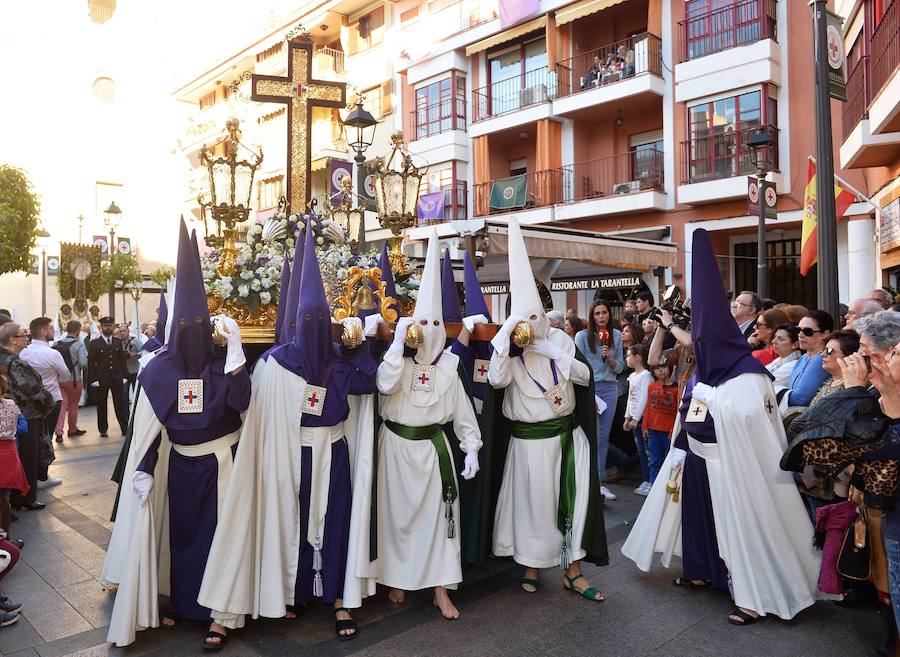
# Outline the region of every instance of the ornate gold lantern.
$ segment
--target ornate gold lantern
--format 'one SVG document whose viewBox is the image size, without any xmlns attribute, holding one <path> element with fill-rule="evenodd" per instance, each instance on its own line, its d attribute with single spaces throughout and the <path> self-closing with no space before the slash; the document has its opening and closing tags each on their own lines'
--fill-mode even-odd
<svg viewBox="0 0 900 657">
<path fill-rule="evenodd" d="M 205 224 L 207 212 L 216 223 L 216 236 L 207 235 L 206 244 L 221 247 L 217 270 L 220 275 L 227 276 L 233 272 L 237 253 L 235 246 L 238 225 L 248 219 L 254 178 L 257 169 L 264 159 L 261 149 L 256 153 L 240 143 L 239 120 L 233 117 L 226 120 L 226 157 L 214 157 L 204 144 L 200 152 L 200 160 L 207 170 L 209 181 L 209 198 L 198 197 Z M 238 150 L 240 145 L 252 153 L 252 159 L 239 159 Z"/>
<path fill-rule="evenodd" d="M 428 167 L 420 169 L 413 164 L 411 155 L 403 148 L 403 134 L 399 131 L 391 134 L 392 150 L 387 159 L 379 157 L 366 164 L 367 168 L 373 173 L 377 208 L 380 225 L 384 228 L 390 229 L 393 234 L 389 241 L 389 255 L 392 267 L 396 271 L 406 273 L 401 251 L 402 231 L 415 225 L 417 220 L 417 206 L 421 181 Z M 394 160 L 399 152 L 400 162 L 398 169 L 392 168 Z"/>
</svg>

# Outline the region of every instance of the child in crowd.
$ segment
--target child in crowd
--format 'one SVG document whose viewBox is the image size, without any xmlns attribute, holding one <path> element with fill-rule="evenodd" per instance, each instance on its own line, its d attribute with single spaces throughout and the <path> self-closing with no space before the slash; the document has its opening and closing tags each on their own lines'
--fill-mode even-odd
<svg viewBox="0 0 900 657">
<path fill-rule="evenodd" d="M 29 485 L 18 452 L 16 441 L 17 430 L 23 418 L 15 401 L 6 397 L 8 389 L 8 383 L 4 372 L 0 372 L 0 527 L 8 533 L 10 527 L 11 515 L 9 496 L 11 490 L 17 490 L 24 496 L 29 490 Z"/>
<path fill-rule="evenodd" d="M 664 356 L 653 368 L 654 381 L 649 385 L 647 404 L 643 419 L 643 434 L 649 457 L 650 484 L 654 482 L 670 447 L 670 436 L 678 408 L 678 386 L 672 383 L 672 364 Z"/>
<path fill-rule="evenodd" d="M 648 348 L 643 345 L 632 345 L 628 350 L 626 357 L 626 365 L 635 371 L 628 377 L 629 389 L 623 428 L 627 431 L 633 432 L 643 480 L 639 487 L 634 492 L 639 495 L 648 496 L 651 486 L 651 481 L 649 467 L 649 458 L 641 427 L 641 421 L 647 404 L 648 390 L 653 378 L 647 367 Z"/>
</svg>

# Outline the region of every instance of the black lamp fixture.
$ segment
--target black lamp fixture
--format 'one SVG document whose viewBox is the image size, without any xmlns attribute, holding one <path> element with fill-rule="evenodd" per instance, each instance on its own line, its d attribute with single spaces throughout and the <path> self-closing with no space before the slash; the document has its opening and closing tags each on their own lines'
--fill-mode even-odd
<svg viewBox="0 0 900 657">
<path fill-rule="evenodd" d="M 356 153 L 355 161 L 361 165 L 365 160 L 364 152 L 373 144 L 375 128 L 378 122 L 363 106 L 365 98 L 362 94 L 358 94 L 355 105 L 342 123 L 345 127 L 350 148 Z"/>
<path fill-rule="evenodd" d="M 747 141 L 747 145 L 750 149 L 752 154 L 754 165 L 757 171 L 765 173 L 771 163 L 769 155 L 774 146 L 774 142 L 766 129 L 762 128 Z"/>
</svg>

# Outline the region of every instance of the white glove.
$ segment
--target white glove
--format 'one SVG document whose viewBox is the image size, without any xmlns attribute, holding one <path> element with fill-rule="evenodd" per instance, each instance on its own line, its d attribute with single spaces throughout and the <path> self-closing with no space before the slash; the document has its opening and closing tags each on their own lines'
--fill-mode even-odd
<svg viewBox="0 0 900 657">
<path fill-rule="evenodd" d="M 135 471 L 133 478 L 133 491 L 139 502 L 141 508 L 144 507 L 154 484 L 154 477 L 146 472 L 139 471 Z"/>
<path fill-rule="evenodd" d="M 670 451 L 671 451 L 671 458 L 670 462 L 672 469 L 673 469 L 679 465 L 683 464 L 686 458 L 686 451 L 680 448 L 672 447 Z"/>
<path fill-rule="evenodd" d="M 510 341 L 511 335 L 516 325 L 520 322 L 525 321 L 520 315 L 510 315 L 500 328 L 495 336 L 491 341 L 493 347 L 496 354 L 504 357 L 508 355 L 510 347 Z"/>
<path fill-rule="evenodd" d="M 416 322 L 412 317 L 401 317 L 396 324 L 394 337 L 392 345 L 392 348 L 398 347 L 402 352 L 405 341 L 408 328 Z"/>
<path fill-rule="evenodd" d="M 227 347 L 226 362 L 224 368 L 224 373 L 229 374 L 237 370 L 246 363 L 246 358 L 242 347 L 240 330 L 238 325 L 234 319 L 225 315 L 221 314 L 213 317 L 212 320 L 217 321 L 225 326 L 227 337 Z"/>
<path fill-rule="evenodd" d="M 375 337 L 377 334 L 379 324 L 384 321 L 381 314 L 377 314 L 365 316 L 365 326 L 363 332 L 364 337 Z"/>
<path fill-rule="evenodd" d="M 535 341 L 527 350 L 544 356 L 552 360 L 557 360 L 563 357 L 565 354 L 562 349 L 553 344 L 548 338 L 543 338 Z"/>
<path fill-rule="evenodd" d="M 480 324 L 484 324 L 489 323 L 487 319 L 482 313 L 477 315 L 471 315 L 463 318 L 462 322 L 465 327 L 470 333 L 474 331 L 475 325 Z"/>
<path fill-rule="evenodd" d="M 694 387 L 692 393 L 692 398 L 705 403 L 710 413 L 715 415 L 714 411 L 716 400 L 716 388 L 710 386 L 706 384 L 698 382 Z"/>
<path fill-rule="evenodd" d="M 95 381 L 91 383 L 91 387 L 99 388 L 99 381 Z"/>
<path fill-rule="evenodd" d="M 464 469 L 460 475 L 466 480 L 471 480 L 477 474 L 480 469 L 477 451 L 467 452 L 465 458 Z"/>
</svg>

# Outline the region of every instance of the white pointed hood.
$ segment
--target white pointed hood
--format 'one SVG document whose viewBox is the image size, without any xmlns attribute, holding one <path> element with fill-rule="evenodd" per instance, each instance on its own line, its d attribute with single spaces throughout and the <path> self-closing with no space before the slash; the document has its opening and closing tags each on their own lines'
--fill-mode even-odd
<svg viewBox="0 0 900 657">
<path fill-rule="evenodd" d="M 520 227 L 517 221 L 511 218 L 509 222 L 508 243 L 508 262 L 510 277 L 511 315 L 519 315 L 529 322 L 534 332 L 535 338 L 542 338 L 547 336 L 550 326 L 541 301 Z"/>
<path fill-rule="evenodd" d="M 416 359 L 420 364 L 430 364 L 444 348 L 446 340 L 446 331 L 443 321 L 440 260 L 437 230 L 433 229 L 429 240 L 425 264 L 413 314 L 413 319 L 421 325 L 425 337 L 423 345 L 417 350 Z M 426 323 L 422 324 L 423 319 Z"/>
</svg>

